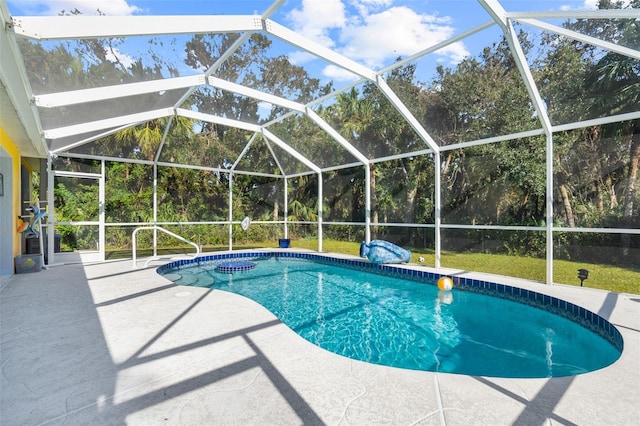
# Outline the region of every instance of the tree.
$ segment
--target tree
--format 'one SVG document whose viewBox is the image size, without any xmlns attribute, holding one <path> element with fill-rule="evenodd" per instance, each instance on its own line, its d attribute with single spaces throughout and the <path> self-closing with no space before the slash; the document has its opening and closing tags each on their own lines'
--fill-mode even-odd
<svg viewBox="0 0 640 426">
<path fill-rule="evenodd" d="M 640 103 L 640 60 L 621 55 L 614 52 L 609 52 L 594 65 L 588 82 L 596 91 L 598 102 L 592 107 L 608 115 L 612 115 L 637 110 Z M 628 141 L 629 161 L 627 183 L 625 189 L 625 197 L 622 226 L 633 227 L 632 218 L 634 214 L 634 205 L 640 160 L 640 120 L 632 120 L 620 124 L 611 130 Z M 631 43 L 640 44 L 640 35 L 635 21 L 621 24 L 612 23 L 618 28 L 620 35 L 618 41 L 622 44 Z M 630 245 L 630 235 L 624 234 L 622 238 L 623 246 L 627 255 Z M 635 6 L 640 8 L 640 1 L 635 1 Z"/>
<path fill-rule="evenodd" d="M 539 138 L 528 138 L 484 145 L 453 151 L 446 151 L 442 169 L 443 195 L 443 216 L 445 220 L 466 223 L 500 223 L 537 224 L 544 216 L 545 176 L 544 141 Z M 453 69 L 438 67 L 438 74 L 424 98 L 429 103 L 424 110 L 424 119 L 435 138 L 444 145 L 531 130 L 540 127 L 519 72 L 505 40 L 484 49 L 481 55 L 465 59 Z M 521 32 L 519 37 L 526 53 L 531 48 L 531 44 Z"/>
</svg>

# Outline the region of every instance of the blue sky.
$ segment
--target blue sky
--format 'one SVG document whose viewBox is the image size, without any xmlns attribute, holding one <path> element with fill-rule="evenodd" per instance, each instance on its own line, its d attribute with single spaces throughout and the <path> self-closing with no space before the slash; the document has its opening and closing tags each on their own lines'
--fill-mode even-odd
<svg viewBox="0 0 640 426">
<path fill-rule="evenodd" d="M 489 17 L 475 0 L 287 0 L 272 19 L 373 69 L 379 69 L 390 64 L 399 56 L 405 57 L 487 21 Z M 98 10 L 109 15 L 260 14 L 272 4 L 270 0 L 6 0 L 12 15 L 57 15 L 61 10 L 69 11 L 76 8 L 86 15 L 93 15 Z M 497 27 L 475 37 L 449 46 L 433 56 L 430 60 L 452 66 L 466 56 L 478 54 L 483 47 L 497 40 Z M 501 0 L 503 7 L 510 11 L 584 9 L 594 9 L 597 0 Z M 329 64 L 315 64 L 317 75 L 313 76 L 336 81 L 348 81 L 352 77 L 339 68 Z M 292 62 L 313 69 L 310 56 L 293 48 L 283 51 Z"/>
</svg>

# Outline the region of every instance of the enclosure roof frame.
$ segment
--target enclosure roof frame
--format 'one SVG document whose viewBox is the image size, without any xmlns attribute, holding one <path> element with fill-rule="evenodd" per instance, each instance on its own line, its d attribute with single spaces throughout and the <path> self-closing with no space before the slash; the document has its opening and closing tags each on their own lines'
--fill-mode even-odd
<svg viewBox="0 0 640 426">
<path fill-rule="evenodd" d="M 407 158 L 417 155 L 435 155 L 455 149 L 541 135 L 551 138 L 553 133 L 587 126 L 640 118 L 640 111 L 571 123 L 555 124 L 551 122 L 544 102 L 516 34 L 514 24 L 522 24 L 588 44 L 635 59 L 640 59 L 640 50 L 582 34 L 545 21 L 556 19 L 639 19 L 638 9 L 535 11 L 506 11 L 499 0 L 476 0 L 487 13 L 489 20 L 423 49 L 380 69 L 372 69 L 336 50 L 320 44 L 272 19 L 273 15 L 286 1 L 276 0 L 261 14 L 242 15 L 88 16 L 9 16 L 4 0 L 0 0 L 0 13 L 5 24 L 2 34 L 3 82 L 8 81 L 12 100 L 40 157 L 51 155 L 85 156 L 72 150 L 124 129 L 162 118 L 169 118 L 160 143 L 154 155 L 155 165 L 164 164 L 159 161 L 171 128 L 178 116 L 246 131 L 253 134 L 238 156 L 232 160 L 234 173 L 255 173 L 236 169 L 255 141 L 261 136 L 280 173 L 286 177 L 286 170 L 275 154 L 272 143 L 282 149 L 310 170 L 301 173 L 320 173 L 359 165 L 368 168 L 371 164 Z M 444 145 L 437 143 L 421 122 L 407 107 L 385 80 L 385 74 L 494 26 L 500 27 L 509 46 L 541 128 L 524 132 Z M 239 37 L 206 70 L 194 75 L 169 77 L 155 80 L 41 94 L 33 94 L 16 38 L 24 38 L 36 41 L 170 35 L 216 34 L 235 33 Z M 215 74 L 223 63 L 256 32 L 282 41 L 353 74 L 357 79 L 339 89 L 303 103 L 223 79 Z M 409 152 L 385 154 L 370 158 L 316 112 L 313 108 L 350 89 L 368 83 L 376 87 L 425 144 Z M 170 107 L 154 108 L 102 119 L 89 120 L 73 125 L 43 126 L 40 116 L 41 110 L 68 107 L 140 95 L 148 95 L 184 89 L 184 93 Z M 356 160 L 356 163 L 321 165 L 300 152 L 282 135 L 275 135 L 270 128 L 296 114 L 306 117 Z M 199 87 L 209 87 L 283 108 L 284 113 L 265 123 L 255 123 L 229 118 L 188 106 L 187 101 Z M 200 169 L 200 165 L 180 165 Z M 205 167 L 206 170 L 227 170 L 213 168 Z"/>
<path fill-rule="evenodd" d="M 425 143 L 428 150 L 437 153 L 448 148 L 439 145 L 387 84 L 382 75 L 420 58 L 497 24 L 501 27 L 514 55 L 521 75 L 544 131 L 549 134 L 554 131 L 539 93 L 514 32 L 513 22 L 518 22 L 603 48 L 636 59 L 640 59 L 640 51 L 578 33 L 540 20 L 547 19 L 638 19 L 638 10 L 620 9 L 606 10 L 536 11 L 528 12 L 506 11 L 498 0 L 477 0 L 487 12 L 491 20 L 440 42 L 379 70 L 373 70 L 272 20 L 271 16 L 284 4 L 284 0 L 276 0 L 260 15 L 110 16 L 33 16 L 5 17 L 7 23 L 3 40 L 11 45 L 15 63 L 22 64 L 22 58 L 14 37 L 23 37 L 34 40 L 60 40 L 78 38 L 128 37 L 146 35 L 237 33 L 240 38 L 203 74 L 96 88 L 33 95 L 27 77 L 11 77 L 32 98 L 32 104 L 22 110 L 26 116 L 35 117 L 28 128 L 35 129 L 41 139 L 38 144 L 47 146 L 47 139 L 52 143 L 49 152 L 56 153 L 77 147 L 125 128 L 163 117 L 183 116 L 255 132 L 260 132 L 296 113 L 307 116 L 364 165 L 377 159 L 367 157 L 318 116 L 310 107 L 364 82 L 370 82 L 376 86 Z M 221 64 L 255 32 L 261 32 L 279 39 L 358 76 L 359 80 L 320 98 L 312 100 L 306 105 L 228 81 L 214 75 Z M 185 88 L 185 94 L 170 108 L 152 110 L 54 128 L 43 128 L 39 120 L 38 108 L 56 108 L 122 97 L 154 93 Z M 199 87 L 206 85 L 282 107 L 289 111 L 270 122 L 258 125 L 185 109 L 182 104 Z M 50 141 L 93 133 L 99 134 L 64 145 Z M 18 74 L 24 75 L 27 70 L 21 69 Z M 163 143 L 156 155 L 158 159 Z"/>
</svg>

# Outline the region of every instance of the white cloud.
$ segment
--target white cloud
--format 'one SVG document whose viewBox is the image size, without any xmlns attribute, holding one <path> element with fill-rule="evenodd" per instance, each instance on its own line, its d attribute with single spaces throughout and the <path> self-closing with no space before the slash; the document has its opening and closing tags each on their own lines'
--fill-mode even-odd
<svg viewBox="0 0 640 426">
<path fill-rule="evenodd" d="M 377 69 L 388 64 L 397 57 L 406 57 L 445 40 L 453 35 L 455 31 L 448 17 L 440 17 L 434 14 L 418 13 L 407 7 L 393 5 L 394 0 L 303 0 L 301 8 L 293 10 L 287 17 L 295 31 L 327 47 L 332 48 L 350 58 L 361 62 L 370 68 Z M 437 53 L 451 62 L 458 62 L 469 54 L 463 43 L 455 43 Z M 326 67 L 325 72 L 334 72 L 338 68 Z M 293 57 L 292 62 L 301 60 L 297 57 Z"/>
<path fill-rule="evenodd" d="M 382 8 L 391 6 L 393 4 L 393 0 L 350 0 L 351 5 L 358 10 L 360 15 L 365 16 L 374 11 Z"/>
<path fill-rule="evenodd" d="M 447 39 L 454 35 L 454 28 L 450 26 L 448 18 L 439 18 L 433 15 L 419 14 L 407 7 L 393 7 L 379 13 L 368 15 L 360 22 L 346 28 L 342 31 L 341 40 L 344 44 L 343 53 L 349 57 L 362 61 L 367 65 L 374 68 L 380 67 L 386 60 L 401 56 L 408 56 Z M 446 55 L 452 54 L 458 58 L 468 54 L 463 45 L 459 44 L 455 48 L 451 46 L 440 52 Z"/>
<path fill-rule="evenodd" d="M 117 16 L 118 15 L 131 15 L 143 11 L 135 5 L 131 5 L 125 0 L 20 0 L 18 1 L 10 1 L 22 9 L 28 14 L 49 15 L 57 15 L 63 11 L 69 13 L 76 9 L 84 15 L 96 15 L 99 9 L 103 14 Z"/>
<path fill-rule="evenodd" d="M 313 60 L 317 57 L 305 51 L 295 51 L 287 54 L 287 58 L 292 64 L 300 66 Z"/>
<path fill-rule="evenodd" d="M 106 47 L 105 50 L 105 56 L 107 60 L 113 63 L 120 62 L 124 67 L 129 68 L 135 61 L 131 55 L 125 54 L 121 52 L 116 48 L 112 48 Z"/>
<path fill-rule="evenodd" d="M 352 0 L 352 3 L 365 5 L 370 8 L 391 6 L 390 5 L 394 2 L 391 0 Z"/>
<path fill-rule="evenodd" d="M 457 64 L 461 62 L 464 58 L 470 55 L 470 53 L 462 42 L 457 42 L 451 44 L 444 48 L 436 52 L 436 54 L 447 57 L 451 64 Z"/>
<path fill-rule="evenodd" d="M 290 12 L 287 18 L 293 23 L 293 29 L 308 38 L 328 47 L 331 47 L 335 44 L 329 34 L 330 29 L 339 28 L 345 26 L 345 7 L 341 0 L 325 0 L 321 1 L 311 0 L 302 0 L 302 9 L 295 9 Z"/>
<path fill-rule="evenodd" d="M 355 81 L 360 77 L 348 71 L 343 68 L 333 65 L 327 65 L 323 70 L 323 75 L 332 80 L 336 82 L 350 82 Z"/>
<path fill-rule="evenodd" d="M 562 11 L 581 10 L 593 10 L 597 9 L 597 5 L 599 0 L 584 0 L 583 4 L 578 6 L 566 5 L 561 5 L 558 9 Z"/>
</svg>

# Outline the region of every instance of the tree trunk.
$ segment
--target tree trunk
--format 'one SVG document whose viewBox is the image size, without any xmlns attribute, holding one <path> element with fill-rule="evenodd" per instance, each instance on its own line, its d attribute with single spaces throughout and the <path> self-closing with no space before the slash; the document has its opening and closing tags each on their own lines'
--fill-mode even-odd
<svg viewBox="0 0 640 426">
<path fill-rule="evenodd" d="M 610 199 L 610 210 L 612 210 L 616 207 L 618 206 L 617 196 L 615 191 L 615 187 L 613 183 L 610 175 L 607 175 L 606 179 L 605 180 L 606 184 L 606 188 L 609 193 Z"/>
<path fill-rule="evenodd" d="M 595 181 L 594 184 L 596 195 L 596 204 L 599 215 L 602 216 L 604 215 L 604 197 L 603 195 L 601 186 L 599 181 Z"/>
<path fill-rule="evenodd" d="M 569 198 L 568 192 L 565 184 L 559 184 L 559 188 L 565 212 L 565 216 L 567 223 L 569 227 L 575 227 L 575 222 L 573 213 Z"/>
<path fill-rule="evenodd" d="M 403 220 L 405 224 L 415 223 L 415 203 L 418 186 L 420 180 L 417 175 L 412 178 L 404 163 L 402 168 L 407 190 L 405 212 Z M 405 227 L 407 241 L 404 243 L 410 243 L 412 238 L 411 237 L 415 228 Z"/>
<path fill-rule="evenodd" d="M 623 216 L 623 226 L 627 227 L 631 227 L 631 222 L 633 214 L 634 201 L 635 197 L 636 183 L 640 161 L 640 134 L 639 129 L 633 129 L 630 153 L 629 175 L 625 193 L 625 202 Z M 622 234 L 621 239 L 623 251 L 623 256 L 628 256 L 631 243 L 631 234 Z"/>
<path fill-rule="evenodd" d="M 636 182 L 638 174 L 638 170 L 640 163 L 640 133 L 634 133 L 632 139 L 630 153 L 629 176 L 625 192 L 625 204 L 623 216 L 625 220 L 629 220 L 633 213 L 633 207 L 635 196 Z"/>
<path fill-rule="evenodd" d="M 441 174 L 444 175 L 448 172 L 449 167 L 452 157 L 452 152 L 450 151 L 447 155 L 446 160 L 442 168 Z"/>
<path fill-rule="evenodd" d="M 371 164 L 370 180 L 371 200 L 371 210 L 372 234 L 372 239 L 377 239 L 378 231 L 377 225 L 379 222 L 379 217 L 377 208 L 376 203 L 377 198 L 376 191 L 376 184 L 375 165 Z"/>
</svg>

